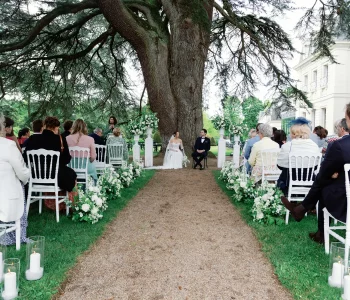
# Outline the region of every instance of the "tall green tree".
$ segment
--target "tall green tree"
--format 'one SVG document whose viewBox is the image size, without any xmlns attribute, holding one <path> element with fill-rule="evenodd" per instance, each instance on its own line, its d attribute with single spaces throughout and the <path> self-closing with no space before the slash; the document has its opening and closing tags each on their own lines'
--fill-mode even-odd
<svg viewBox="0 0 350 300">
<path fill-rule="evenodd" d="M 264 105 L 262 101 L 257 98 L 253 96 L 246 98 L 242 103 L 242 111 L 244 118 L 243 123 L 249 130 L 256 127 L 256 125 L 258 122 L 259 117 L 260 113 L 264 111 Z M 245 139 L 248 137 L 246 136 L 243 138 Z"/>
<path fill-rule="evenodd" d="M 290 0 L 252 0 L 248 1 L 232 0 L 90 0 L 34 0 L 29 2 L 39 7 L 38 13 L 32 14 L 27 11 L 28 0 L 7 0 L 0 3 L 0 90 L 3 96 L 6 91 L 17 92 L 18 85 L 31 90 L 46 110 L 51 103 L 72 109 L 77 101 L 89 101 L 92 97 L 100 99 L 101 105 L 109 106 L 128 85 L 125 62 L 129 58 L 141 69 L 147 90 L 151 109 L 159 114 L 160 121 L 159 128 L 164 144 L 175 129 L 181 131 L 184 142 L 188 148 L 202 126 L 202 95 L 205 66 L 217 69 L 218 80 L 224 88 L 230 80 L 236 83 L 236 93 L 250 94 L 262 80 L 260 74 L 265 74 L 270 87 L 279 90 L 291 85 L 297 96 L 306 99 L 304 94 L 293 85 L 286 59 L 290 58 L 294 49 L 288 36 L 272 17 L 293 10 Z M 338 19 L 345 20 L 349 10 L 347 1 L 335 0 L 314 0 L 322 4 L 318 15 L 320 27 L 309 29 L 317 40 L 316 49 L 322 55 L 331 55 L 326 49 L 331 45 Z M 316 15 L 314 5 L 299 26 L 306 29 Z"/>
</svg>

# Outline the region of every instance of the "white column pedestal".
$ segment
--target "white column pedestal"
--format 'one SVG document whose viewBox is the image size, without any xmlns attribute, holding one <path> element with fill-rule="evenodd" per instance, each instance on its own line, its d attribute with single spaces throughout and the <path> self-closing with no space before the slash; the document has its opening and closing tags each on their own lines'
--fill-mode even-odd
<svg viewBox="0 0 350 300">
<path fill-rule="evenodd" d="M 152 128 L 147 128 L 147 137 L 145 141 L 145 167 L 152 167 L 153 165 L 153 143 L 152 132 Z"/>
<path fill-rule="evenodd" d="M 134 138 L 135 144 L 134 142 L 133 149 L 133 161 L 135 162 L 139 162 L 140 160 L 140 145 L 138 144 L 139 140 L 139 135 L 135 135 Z"/>
<path fill-rule="evenodd" d="M 233 160 L 234 168 L 239 168 L 239 164 L 240 148 L 240 144 L 239 146 L 240 140 L 240 136 L 236 135 L 234 137 L 234 141 L 233 156 Z"/>
<path fill-rule="evenodd" d="M 222 168 L 225 162 L 226 158 L 226 142 L 224 139 L 224 130 L 222 127 L 219 132 L 220 134 L 220 138 L 218 144 L 218 149 L 217 166 L 218 168 Z"/>
</svg>

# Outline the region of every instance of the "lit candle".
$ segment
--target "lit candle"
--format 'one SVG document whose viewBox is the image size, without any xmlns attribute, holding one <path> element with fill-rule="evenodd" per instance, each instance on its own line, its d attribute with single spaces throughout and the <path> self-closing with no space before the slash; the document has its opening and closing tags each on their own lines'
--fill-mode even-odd
<svg viewBox="0 0 350 300">
<path fill-rule="evenodd" d="M 13 295 L 17 295 L 17 290 L 16 277 L 16 273 L 9 270 L 8 270 L 9 272 L 5 274 L 4 275 L 4 288 L 3 297 L 5 293 L 8 297 L 10 297 Z"/>
<path fill-rule="evenodd" d="M 343 299 L 348 300 L 350 300 L 350 275 L 346 275 L 345 277 L 344 275 L 344 290 Z"/>
<path fill-rule="evenodd" d="M 335 262 L 334 264 L 333 262 L 332 273 L 332 281 L 334 286 L 337 287 L 341 287 L 342 283 L 342 279 L 344 272 L 344 266 L 340 263 L 342 262 Z"/>
<path fill-rule="evenodd" d="M 30 271 L 34 273 L 40 272 L 40 253 L 36 253 L 35 250 L 30 256 Z"/>
</svg>

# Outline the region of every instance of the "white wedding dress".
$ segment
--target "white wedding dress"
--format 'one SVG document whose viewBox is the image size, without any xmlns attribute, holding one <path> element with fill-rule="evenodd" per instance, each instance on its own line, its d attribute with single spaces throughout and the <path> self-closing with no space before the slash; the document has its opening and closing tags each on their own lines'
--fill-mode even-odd
<svg viewBox="0 0 350 300">
<path fill-rule="evenodd" d="M 181 145 L 180 143 L 175 143 L 169 142 L 164 158 L 162 169 L 181 169 L 183 166 L 183 151 L 180 149 Z"/>
</svg>

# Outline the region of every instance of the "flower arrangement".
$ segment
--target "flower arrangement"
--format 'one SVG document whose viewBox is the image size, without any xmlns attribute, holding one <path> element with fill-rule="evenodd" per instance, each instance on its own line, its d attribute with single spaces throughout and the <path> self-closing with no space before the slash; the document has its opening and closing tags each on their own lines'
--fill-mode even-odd
<svg viewBox="0 0 350 300">
<path fill-rule="evenodd" d="M 247 129 L 245 125 L 236 125 L 232 124 L 230 127 L 230 133 L 235 134 L 233 135 L 237 135 L 239 136 L 243 134 Z"/>
<path fill-rule="evenodd" d="M 142 121 L 141 119 L 142 126 L 143 124 L 146 128 L 148 127 L 154 129 L 156 129 L 158 126 L 159 119 L 157 118 L 156 114 L 152 113 L 147 113 L 147 114 L 142 116 Z"/>
<path fill-rule="evenodd" d="M 93 224 L 99 221 L 103 216 L 103 212 L 108 208 L 105 195 L 103 195 L 99 186 L 88 185 L 85 192 L 80 188 L 78 188 L 78 194 L 75 198 L 73 203 L 71 204 L 73 212 L 73 221 L 85 221 Z"/>
<path fill-rule="evenodd" d="M 182 163 L 185 168 L 186 168 L 188 163 L 190 163 L 190 161 L 185 153 L 183 153 L 183 159 Z"/>
<path fill-rule="evenodd" d="M 101 192 L 106 196 L 107 201 L 113 200 L 120 196 L 120 191 L 123 187 L 122 183 L 120 179 L 120 175 L 117 173 L 113 167 L 110 167 L 105 169 L 98 179 L 97 184 L 100 188 Z"/>
<path fill-rule="evenodd" d="M 254 203 L 252 207 L 252 214 L 255 221 L 263 223 L 272 224 L 277 224 L 279 225 L 285 223 L 281 217 L 285 214 L 284 208 L 280 201 L 280 199 L 283 194 L 280 189 L 276 188 L 275 184 L 270 184 L 265 182 L 258 188 L 257 192 L 258 196 L 254 199 Z"/>
<path fill-rule="evenodd" d="M 140 177 L 143 170 L 143 163 L 140 161 L 139 163 L 135 162 L 129 165 L 129 168 L 132 168 L 133 178 L 135 178 Z"/>
<path fill-rule="evenodd" d="M 129 131 L 133 134 L 136 135 L 141 135 L 143 134 L 145 130 L 145 126 L 144 125 L 140 119 L 136 119 L 136 120 L 131 121 L 128 126 Z"/>
<path fill-rule="evenodd" d="M 118 171 L 119 176 L 121 183 L 124 187 L 129 187 L 132 182 L 133 182 L 134 178 L 134 173 L 133 166 L 131 163 L 129 166 L 120 168 Z"/>
<path fill-rule="evenodd" d="M 230 126 L 230 122 L 224 117 L 217 115 L 215 117 L 210 120 L 214 123 L 213 124 L 215 129 L 220 130 L 222 128 L 226 130 L 228 130 Z"/>
</svg>

